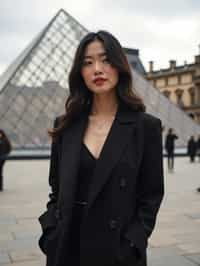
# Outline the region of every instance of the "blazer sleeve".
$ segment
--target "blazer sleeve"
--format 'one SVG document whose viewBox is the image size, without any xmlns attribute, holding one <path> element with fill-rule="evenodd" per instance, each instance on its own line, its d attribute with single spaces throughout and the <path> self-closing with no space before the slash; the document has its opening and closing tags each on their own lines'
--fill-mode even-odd
<svg viewBox="0 0 200 266">
<path fill-rule="evenodd" d="M 161 120 L 154 118 L 145 121 L 144 132 L 144 152 L 140 168 L 139 174 L 137 178 L 136 197 L 136 202 L 137 210 L 136 215 L 131 223 L 125 233 L 125 237 L 131 241 L 134 245 L 140 252 L 140 255 L 145 250 L 147 246 L 147 242 L 148 238 L 151 234 L 155 225 L 156 218 L 164 193 L 163 161 L 162 154 L 162 137 Z"/>
<path fill-rule="evenodd" d="M 43 233 L 47 230 L 56 227 L 57 221 L 56 215 L 57 209 L 58 190 L 59 188 L 59 141 L 57 140 L 53 142 L 52 141 L 51 148 L 50 162 L 49 175 L 49 184 L 51 188 L 51 192 L 49 194 L 49 200 L 47 203 L 47 209 L 38 219 L 41 225 L 43 232 Z M 54 122 L 54 128 L 57 127 L 58 123 L 58 117 Z"/>
</svg>

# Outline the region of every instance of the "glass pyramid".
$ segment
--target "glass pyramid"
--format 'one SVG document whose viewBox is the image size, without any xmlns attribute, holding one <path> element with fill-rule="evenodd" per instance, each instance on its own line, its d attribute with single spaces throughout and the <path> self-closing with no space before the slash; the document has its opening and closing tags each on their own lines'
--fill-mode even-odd
<svg viewBox="0 0 200 266">
<path fill-rule="evenodd" d="M 42 148 L 49 147 L 50 140 L 47 134 L 47 129 L 52 127 L 53 120 L 56 116 L 64 113 L 64 104 L 67 96 L 68 88 L 68 74 L 76 48 L 80 40 L 88 31 L 73 18 L 65 10 L 60 10 L 57 14 L 44 29 L 30 44 L 9 67 L 5 73 L 0 78 L 0 126 L 10 138 L 14 148 Z M 135 70 L 133 70 L 134 81 L 136 90 L 143 97 L 147 107 L 147 111 L 161 118 L 165 127 L 174 127 L 179 137 L 179 145 L 184 145 L 189 136 L 200 132 L 200 127 L 183 112 L 174 105 L 164 96 L 154 88 Z M 128 58 L 131 65 L 132 57 Z M 141 64 L 138 57 L 138 64 Z"/>
<path fill-rule="evenodd" d="M 77 46 L 80 40 L 88 31 L 68 14 L 64 10 L 60 10 L 45 28 L 31 43 L 0 78 L 0 128 L 4 129 L 12 141 L 12 145 L 16 148 L 23 148 L 42 147 L 49 146 L 49 139 L 47 135 L 47 129 L 52 127 L 52 120 L 59 114 L 64 113 L 64 105 L 67 95 L 68 72 Z"/>
</svg>

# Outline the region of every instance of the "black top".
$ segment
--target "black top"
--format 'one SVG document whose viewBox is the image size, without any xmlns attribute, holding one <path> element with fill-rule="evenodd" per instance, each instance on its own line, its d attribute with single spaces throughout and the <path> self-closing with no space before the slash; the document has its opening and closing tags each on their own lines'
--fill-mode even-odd
<svg viewBox="0 0 200 266">
<path fill-rule="evenodd" d="M 83 201 L 87 202 L 89 188 L 90 184 L 92 181 L 93 172 L 96 164 L 96 159 L 88 149 L 84 143 L 82 143 L 80 158 L 80 163 L 78 175 L 77 186 L 76 197 L 75 201 L 78 201 L 83 202 Z"/>
<path fill-rule="evenodd" d="M 91 153 L 85 145 L 86 144 L 82 143 L 80 157 L 80 163 L 78 173 L 77 181 L 77 185 L 75 199 L 75 203 L 73 207 L 72 215 L 70 232 L 69 239 L 69 244 L 70 242 L 68 253 L 69 251 L 69 260 L 71 265 L 75 265 L 80 266 L 80 226 L 84 209 L 85 204 L 81 204 L 81 203 L 86 202 L 87 205 L 88 193 L 92 180 L 93 174 L 97 160 Z"/>
</svg>

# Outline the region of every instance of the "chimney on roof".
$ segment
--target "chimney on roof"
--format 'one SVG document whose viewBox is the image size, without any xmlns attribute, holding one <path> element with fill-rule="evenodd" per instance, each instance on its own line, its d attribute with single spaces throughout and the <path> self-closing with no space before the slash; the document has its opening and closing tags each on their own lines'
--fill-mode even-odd
<svg viewBox="0 0 200 266">
<path fill-rule="evenodd" d="M 200 44 L 198 45 L 199 51 L 198 55 L 195 56 L 195 63 L 198 64 L 200 63 Z"/>
<path fill-rule="evenodd" d="M 184 64 L 184 68 L 187 68 L 188 64 L 187 66 L 187 61 L 185 59 Z"/>
<path fill-rule="evenodd" d="M 154 66 L 154 62 L 152 61 L 150 61 L 149 64 L 149 72 L 152 73 L 153 71 Z"/>
<path fill-rule="evenodd" d="M 198 55 L 195 55 L 194 60 L 195 64 L 200 64 L 200 50 Z M 200 47 L 200 45 L 198 46 Z M 200 48 L 199 48 L 199 49 L 200 49 Z"/>
<path fill-rule="evenodd" d="M 176 60 L 171 60 L 169 61 L 170 67 L 171 70 L 175 69 L 176 65 Z"/>
<path fill-rule="evenodd" d="M 200 63 L 200 55 L 196 55 L 195 58 L 195 63 L 198 64 Z"/>
</svg>

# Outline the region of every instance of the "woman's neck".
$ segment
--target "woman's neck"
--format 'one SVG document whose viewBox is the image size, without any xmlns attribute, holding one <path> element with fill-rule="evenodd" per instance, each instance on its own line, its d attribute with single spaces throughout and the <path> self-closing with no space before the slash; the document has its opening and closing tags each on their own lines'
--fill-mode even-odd
<svg viewBox="0 0 200 266">
<path fill-rule="evenodd" d="M 113 94 L 111 95 L 110 96 L 106 94 L 107 95 L 100 94 L 96 94 L 93 96 L 93 100 L 91 108 L 91 115 L 104 117 L 107 116 L 112 116 L 116 114 L 118 106 L 118 101 L 116 96 L 115 94 L 113 98 Z"/>
</svg>

